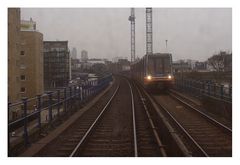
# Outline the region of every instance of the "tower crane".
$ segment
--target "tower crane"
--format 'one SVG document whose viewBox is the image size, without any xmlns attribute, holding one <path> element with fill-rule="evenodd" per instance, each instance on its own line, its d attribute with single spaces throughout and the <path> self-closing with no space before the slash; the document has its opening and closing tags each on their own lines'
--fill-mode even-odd
<svg viewBox="0 0 240 165">
<path fill-rule="evenodd" d="M 149 55 L 153 53 L 153 45 L 152 30 L 152 8 L 146 8 L 146 54 Z"/>
<path fill-rule="evenodd" d="M 131 62 L 134 62 L 135 60 L 135 13 L 134 8 L 131 8 L 131 14 L 128 19 L 131 23 Z"/>
</svg>

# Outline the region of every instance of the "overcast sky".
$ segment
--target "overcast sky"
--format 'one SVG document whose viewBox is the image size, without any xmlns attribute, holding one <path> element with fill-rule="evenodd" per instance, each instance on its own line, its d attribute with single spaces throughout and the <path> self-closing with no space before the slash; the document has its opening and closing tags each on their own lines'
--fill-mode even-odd
<svg viewBox="0 0 240 165">
<path fill-rule="evenodd" d="M 31 18 L 37 22 L 37 30 L 44 34 L 44 40 L 68 40 L 70 51 L 74 46 L 77 49 L 78 57 L 80 57 L 80 53 L 83 49 L 87 50 L 90 58 L 106 58 L 111 59 L 117 56 L 127 57 L 130 61 L 130 23 L 127 19 L 130 14 L 130 8 L 71 8 L 67 9 L 39 8 L 21 8 L 21 18 L 27 20 Z M 229 8 L 182 8 L 153 8 L 153 52 L 166 52 L 165 40 L 168 40 L 168 52 L 172 52 L 174 60 L 183 59 L 191 59 L 203 61 L 210 57 L 214 53 L 223 50 L 232 51 L 232 10 Z M 146 49 L 145 42 L 145 8 L 135 8 L 136 22 L 136 56 L 141 57 L 145 54 Z"/>
</svg>

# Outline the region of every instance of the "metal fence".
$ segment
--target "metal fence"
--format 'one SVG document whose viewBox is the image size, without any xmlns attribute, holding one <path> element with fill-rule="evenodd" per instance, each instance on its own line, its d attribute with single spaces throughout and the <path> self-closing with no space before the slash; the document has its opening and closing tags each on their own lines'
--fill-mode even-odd
<svg viewBox="0 0 240 165">
<path fill-rule="evenodd" d="M 176 79 L 175 81 L 175 85 L 177 88 L 188 92 L 199 96 L 206 96 L 211 97 L 215 99 L 219 99 L 225 101 L 231 102 L 232 100 L 232 86 L 226 87 L 223 86 L 225 85 L 219 85 L 214 83 L 210 81 L 200 81 L 189 79 Z"/>
<path fill-rule="evenodd" d="M 33 98 L 24 98 L 19 102 L 13 104 L 9 103 L 8 104 L 8 143 L 10 148 L 18 143 L 23 141 L 25 146 L 29 146 L 31 139 L 29 134 L 35 131 L 41 132 L 43 125 L 51 125 L 53 121 L 58 119 L 59 117 L 64 116 L 67 112 L 79 109 L 81 105 L 92 97 L 100 92 L 107 87 L 112 80 L 112 75 L 109 75 L 102 78 L 95 80 L 90 81 L 86 81 L 80 84 L 74 85 L 53 91 L 46 92 L 45 94 L 39 95 Z"/>
</svg>

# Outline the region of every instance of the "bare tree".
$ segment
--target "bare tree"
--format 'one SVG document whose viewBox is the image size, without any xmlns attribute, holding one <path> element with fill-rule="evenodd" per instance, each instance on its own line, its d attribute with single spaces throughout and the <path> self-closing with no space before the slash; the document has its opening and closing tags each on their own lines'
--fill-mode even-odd
<svg viewBox="0 0 240 165">
<path fill-rule="evenodd" d="M 215 55 L 214 55 L 208 59 L 208 63 L 215 71 L 219 72 L 224 70 L 224 53 L 220 52 L 219 54 Z"/>
<path fill-rule="evenodd" d="M 224 51 L 220 51 L 220 53 L 215 55 L 214 55 L 208 59 L 208 63 L 216 72 L 213 74 L 215 79 L 217 82 L 221 82 L 222 80 L 226 81 L 226 79 L 230 76 L 231 78 L 232 64 L 232 53 L 228 53 Z"/>
</svg>

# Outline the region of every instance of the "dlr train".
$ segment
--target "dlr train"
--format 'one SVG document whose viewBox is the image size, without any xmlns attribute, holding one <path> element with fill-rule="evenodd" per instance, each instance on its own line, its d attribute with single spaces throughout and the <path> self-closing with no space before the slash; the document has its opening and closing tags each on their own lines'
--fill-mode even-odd
<svg viewBox="0 0 240 165">
<path fill-rule="evenodd" d="M 145 55 L 141 60 L 134 62 L 131 66 L 131 72 L 132 78 L 138 81 L 146 88 L 153 89 L 151 88 L 158 89 L 156 88 L 164 89 L 169 88 L 174 84 L 174 80 L 172 68 L 172 55 L 169 53 L 156 53 L 149 55 Z"/>
</svg>

